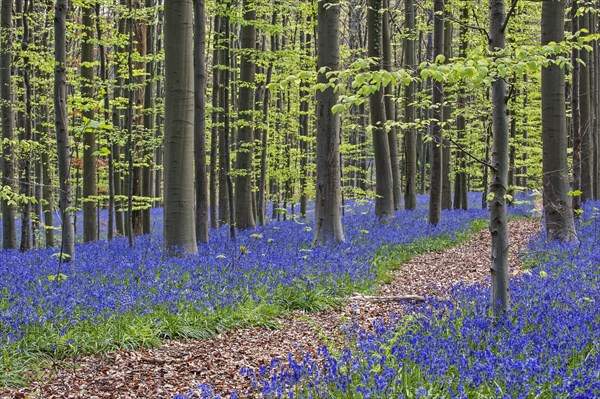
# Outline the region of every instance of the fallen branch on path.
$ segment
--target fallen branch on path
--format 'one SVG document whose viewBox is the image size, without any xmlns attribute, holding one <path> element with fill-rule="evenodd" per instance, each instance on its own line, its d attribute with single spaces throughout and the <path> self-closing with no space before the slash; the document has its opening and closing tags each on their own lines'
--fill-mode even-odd
<svg viewBox="0 0 600 399">
<path fill-rule="evenodd" d="M 395 302 L 407 300 L 412 301 L 419 302 L 423 302 L 426 300 L 424 296 L 416 295 L 387 296 L 366 296 L 359 293 L 355 293 L 347 299 L 352 300 L 358 300 L 374 302 Z"/>
</svg>

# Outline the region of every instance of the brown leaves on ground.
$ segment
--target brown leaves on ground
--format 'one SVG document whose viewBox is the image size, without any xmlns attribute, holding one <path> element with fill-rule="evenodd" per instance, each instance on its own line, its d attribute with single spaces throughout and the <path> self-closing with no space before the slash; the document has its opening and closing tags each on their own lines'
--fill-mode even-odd
<svg viewBox="0 0 600 399">
<path fill-rule="evenodd" d="M 214 338 L 205 340 L 167 341 L 157 348 L 120 351 L 103 355 L 91 356 L 64 363 L 53 369 L 46 370 L 43 378 L 22 389 L 0 389 L 0 398 L 84 398 L 88 399 L 167 398 L 194 388 L 201 383 L 212 384 L 218 392 L 247 392 L 251 382 L 238 371 L 243 367 L 257 368 L 270 363 L 272 358 L 286 360 L 289 352 L 300 359 L 306 351 L 315 353 L 320 345 L 339 345 L 343 343 L 343 334 L 340 327 L 351 320 L 368 329 L 376 319 L 389 320 L 392 314 L 402 314 L 404 304 L 400 301 L 369 301 L 358 297 L 333 310 L 312 314 L 297 312 L 291 316 L 281 320 L 281 329 L 275 330 L 256 328 L 229 331 Z M 383 297 L 404 295 L 445 296 L 445 289 L 461 281 L 467 284 L 488 281 L 491 251 L 489 232 L 483 231 L 464 244 L 448 250 L 420 255 L 405 264 L 394 273 L 393 282 L 380 287 L 378 295 Z M 540 228 L 537 220 L 515 220 L 510 223 L 510 265 L 516 273 L 522 265 L 517 255 L 524 250 L 529 240 Z"/>
</svg>

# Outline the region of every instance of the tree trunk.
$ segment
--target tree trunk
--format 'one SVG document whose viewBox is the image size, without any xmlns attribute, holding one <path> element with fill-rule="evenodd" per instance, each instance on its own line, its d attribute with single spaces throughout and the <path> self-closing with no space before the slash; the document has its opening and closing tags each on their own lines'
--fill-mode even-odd
<svg viewBox="0 0 600 399">
<path fill-rule="evenodd" d="M 16 186 L 14 180 L 14 161 L 12 148 L 8 143 L 12 142 L 14 129 L 14 116 L 12 108 L 12 88 L 11 79 L 12 57 L 12 50 L 9 45 L 12 41 L 13 34 L 12 19 L 12 0 L 2 0 L 0 14 L 0 27 L 2 42 L 0 49 L 0 96 L 2 101 L 0 105 L 1 109 L 2 139 L 6 144 L 1 145 L 2 149 L 2 185 L 9 187 L 11 191 L 15 192 Z M 16 248 L 16 231 L 15 218 L 16 214 L 14 206 L 9 203 L 10 202 L 5 200 L 1 202 L 2 207 L 3 249 L 7 250 Z"/>
<path fill-rule="evenodd" d="M 239 117 L 242 122 L 239 129 L 237 142 L 239 146 L 236 157 L 236 175 L 235 218 L 236 226 L 240 229 L 250 229 L 255 227 L 254 215 L 252 211 L 253 181 L 252 177 L 254 137 L 253 113 L 254 109 L 254 88 L 255 66 L 252 60 L 254 56 L 256 41 L 256 31 L 254 25 L 256 17 L 255 5 L 253 0 L 243 0 L 242 4 L 244 24 L 242 25 L 240 39 L 241 46 L 240 69 L 239 108 Z"/>
<path fill-rule="evenodd" d="M 82 200 L 83 204 L 83 237 L 85 242 L 97 240 L 96 201 L 93 197 L 97 195 L 96 181 L 97 175 L 97 160 L 95 154 L 96 150 L 96 138 L 95 129 L 87 127 L 94 118 L 94 109 L 96 101 L 94 94 L 94 36 L 93 32 L 94 28 L 93 17 L 94 9 L 89 5 L 82 6 L 82 22 L 81 67 L 80 71 L 81 79 L 81 92 L 84 102 L 82 115 L 85 128 L 83 132 L 83 196 Z"/>
<path fill-rule="evenodd" d="M 417 153 L 416 130 L 413 124 L 416 119 L 416 108 L 414 104 L 415 98 L 416 82 L 411 82 L 405 89 L 405 120 L 406 126 L 404 143 L 405 149 L 405 178 L 406 184 L 405 193 L 405 207 L 408 211 L 416 209 L 417 175 Z M 405 33 L 404 46 L 405 68 L 409 70 L 411 74 L 415 74 L 417 69 L 415 51 L 416 53 L 416 8 L 413 0 L 405 0 Z"/>
<path fill-rule="evenodd" d="M 194 123 L 193 14 L 192 0 L 168 0 L 164 6 L 165 80 L 165 134 L 164 145 L 165 149 L 164 168 L 164 228 L 165 244 L 168 250 L 184 250 L 189 253 L 197 253 L 194 210 Z"/>
<path fill-rule="evenodd" d="M 71 150 L 69 141 L 68 126 L 67 101 L 66 60 L 66 34 L 67 0 L 57 0 L 55 6 L 54 27 L 55 43 L 54 94 L 55 124 L 57 143 L 58 166 L 60 193 L 59 198 L 59 206 L 62 216 L 62 233 L 61 252 L 65 261 L 73 260 L 75 253 L 74 243 L 75 237 L 72 191 L 70 172 L 71 160 Z"/>
<path fill-rule="evenodd" d="M 430 188 L 429 211 L 429 222 L 435 226 L 439 223 L 441 216 L 442 188 L 442 133 L 444 90 L 442 81 L 433 80 L 432 104 L 433 108 L 432 114 L 433 124 L 431 132 L 432 136 L 432 155 L 430 171 Z M 444 0 L 434 0 L 434 22 L 433 45 L 434 49 L 433 58 L 435 61 L 439 55 L 443 55 L 444 39 Z"/>
<path fill-rule="evenodd" d="M 375 213 L 378 218 L 394 218 L 394 200 L 392 171 L 389 142 L 385 128 L 385 121 L 384 89 L 382 85 L 377 91 L 369 96 L 371 117 L 376 175 L 376 197 Z M 369 0 L 367 16 L 368 42 L 368 56 L 375 60 L 371 67 L 371 71 L 375 72 L 382 69 L 382 32 L 383 28 L 382 19 L 382 0 Z"/>
<path fill-rule="evenodd" d="M 590 56 L 588 51 L 584 50 L 579 53 L 582 62 L 579 67 L 579 85 L 580 125 L 581 159 L 581 189 L 582 193 L 581 197 L 582 201 L 593 199 L 593 176 L 594 172 L 593 167 L 593 139 L 591 109 L 591 97 L 590 74 Z M 589 30 L 589 14 L 587 13 L 579 17 L 579 28 Z"/>
<path fill-rule="evenodd" d="M 564 70 L 558 65 L 552 63 L 542 69 L 542 133 L 543 169 L 542 178 L 544 194 L 544 205 L 547 236 L 549 240 L 571 240 L 575 234 L 574 221 L 571 200 L 568 195 L 569 187 L 569 171 L 567 161 L 567 135 L 565 101 L 565 81 Z M 553 41 L 558 43 L 564 40 L 564 18 L 565 0 L 547 1 L 542 3 L 541 41 L 543 46 Z"/>
<path fill-rule="evenodd" d="M 490 187 L 490 220 L 489 225 L 492 241 L 491 267 L 492 287 L 492 305 L 495 312 L 507 312 L 510 306 L 509 275 L 508 253 L 509 243 L 506 196 L 508 184 L 509 146 L 508 111 L 506 93 L 506 83 L 504 79 L 497 78 L 492 85 L 492 100 L 493 138 L 491 178 Z M 505 19 L 505 9 L 504 0 L 489 0 L 490 20 L 489 30 L 490 36 L 489 46 L 491 52 L 502 51 L 505 47 L 505 33 L 503 26 Z"/>
<path fill-rule="evenodd" d="M 338 95 L 329 85 L 325 90 L 316 90 L 317 139 L 316 146 L 317 156 L 316 196 L 315 209 L 315 242 L 336 241 L 341 242 L 344 238 L 340 209 L 341 195 L 339 144 L 340 134 L 340 124 L 339 115 L 332 112 L 332 107 L 337 103 Z M 318 2 L 318 52 L 317 69 L 323 72 L 318 74 L 318 83 L 326 83 L 330 80 L 326 75 L 330 72 L 335 72 L 339 70 L 340 55 L 339 40 L 340 13 L 339 0 L 332 0 L 328 7 L 322 2 Z"/>
<path fill-rule="evenodd" d="M 156 89 L 155 91 L 156 62 L 150 58 L 146 63 L 145 70 L 147 78 L 145 82 L 143 123 L 145 136 L 149 139 L 154 135 L 155 125 L 155 107 Z M 152 224 L 150 212 L 152 204 L 149 199 L 154 197 L 153 191 L 154 187 L 155 163 L 155 153 L 153 149 L 149 148 L 144 148 L 145 165 L 142 169 L 142 194 L 148 202 L 148 205 L 142 210 L 143 234 L 150 234 L 152 229 Z M 155 43 L 155 23 L 149 23 L 146 28 L 146 54 L 153 57 L 155 53 L 154 47 Z M 154 7 L 154 0 L 145 0 L 145 5 L 148 10 Z M 154 21 L 156 17 L 154 10 L 151 15 Z"/>
<path fill-rule="evenodd" d="M 206 166 L 206 106 L 205 97 L 207 84 L 206 79 L 205 61 L 206 41 L 205 0 L 194 0 L 194 25 L 195 29 L 194 42 L 194 73 L 195 95 L 194 120 L 194 142 L 195 164 L 196 220 L 196 232 L 198 240 L 203 243 L 207 243 L 209 238 L 208 223 L 208 186 Z"/>
<path fill-rule="evenodd" d="M 400 169 L 400 160 L 398 146 L 398 140 L 396 131 L 396 127 L 392 125 L 387 135 L 389 146 L 392 180 L 393 204 L 394 210 L 398 210 L 402 208 L 402 185 Z M 382 16 L 382 66 L 385 71 L 392 72 L 391 26 L 389 20 L 390 19 L 389 0 L 383 0 L 383 6 L 385 10 Z M 393 98 L 393 87 L 391 83 L 385 87 L 384 92 L 385 120 L 390 121 L 395 121 L 395 108 Z"/>
<path fill-rule="evenodd" d="M 442 196 L 441 205 L 442 209 L 447 210 L 452 209 L 452 191 L 451 176 L 452 172 L 451 161 L 451 148 L 450 141 L 446 138 L 443 139 L 442 154 Z M 444 25 L 444 51 L 445 63 L 448 63 L 452 55 L 452 36 L 453 32 L 452 28 L 452 24 L 449 19 L 446 19 Z M 452 107 L 449 100 L 443 107 L 443 120 L 445 124 L 443 136 L 450 137 L 450 127 L 449 122 L 452 116 Z"/>
<path fill-rule="evenodd" d="M 134 112 L 133 140 L 130 155 L 133 159 L 132 166 L 132 179 L 131 196 L 141 198 L 144 193 L 143 182 L 144 168 L 141 164 L 144 153 L 142 142 L 143 138 L 144 118 L 143 113 L 146 87 L 144 74 L 140 74 L 133 79 L 136 87 L 134 91 L 134 103 L 135 107 Z M 133 67 L 137 70 L 145 71 L 145 60 L 147 44 L 147 30 L 146 21 L 139 19 L 133 19 L 131 20 L 137 54 L 142 60 L 135 61 Z M 144 234 L 143 220 L 143 206 L 151 206 L 145 201 L 139 201 L 134 209 L 131 210 L 132 235 L 140 235 Z M 141 0 L 134 0 L 134 8 L 138 10 L 143 8 Z M 129 44 L 133 47 L 133 42 Z"/>
<path fill-rule="evenodd" d="M 218 178 L 217 169 L 218 144 L 219 132 L 219 113 L 218 108 L 220 104 L 220 78 L 222 74 L 219 68 L 221 62 L 218 46 L 220 42 L 220 16 L 216 15 L 214 19 L 213 50 L 212 93 L 212 105 L 213 109 L 211 115 L 212 126 L 211 131 L 210 164 L 209 168 L 210 184 L 209 194 L 210 198 L 210 224 L 211 228 L 215 228 L 219 226 L 217 215 L 217 182 Z"/>
<path fill-rule="evenodd" d="M 225 10 L 225 15 L 221 16 L 221 25 L 219 31 L 221 53 L 220 58 L 222 67 L 225 67 L 221 74 L 221 79 L 219 88 L 220 112 L 219 135 L 218 143 L 219 165 L 218 169 L 219 175 L 219 181 L 218 185 L 219 191 L 219 225 L 227 224 L 230 219 L 229 206 L 228 173 L 230 169 L 230 165 L 228 165 L 228 154 L 230 150 L 228 145 L 229 125 L 229 76 L 227 68 L 230 64 L 229 59 L 229 19 L 226 13 L 230 10 Z"/>
</svg>

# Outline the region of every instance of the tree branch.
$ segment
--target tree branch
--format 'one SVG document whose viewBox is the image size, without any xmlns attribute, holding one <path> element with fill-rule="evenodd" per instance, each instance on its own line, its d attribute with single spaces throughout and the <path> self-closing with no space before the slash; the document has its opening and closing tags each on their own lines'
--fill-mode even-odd
<svg viewBox="0 0 600 399">
<path fill-rule="evenodd" d="M 496 168 L 491 164 L 487 162 L 476 157 L 469 152 L 464 149 L 459 143 L 455 142 L 452 138 L 448 137 L 447 140 L 450 142 L 457 148 L 469 157 L 479 163 L 493 170 L 494 171 L 496 171 Z"/>
<path fill-rule="evenodd" d="M 513 0 L 511 7 L 509 10 L 509 11 L 506 16 L 500 31 L 503 32 L 504 32 L 510 19 L 514 13 L 518 0 Z"/>
<path fill-rule="evenodd" d="M 357 293 L 347 299 L 352 300 L 359 300 L 373 302 L 396 302 L 408 300 L 418 302 L 425 302 L 426 298 L 424 296 L 416 295 L 387 296 L 367 296 Z"/>
</svg>

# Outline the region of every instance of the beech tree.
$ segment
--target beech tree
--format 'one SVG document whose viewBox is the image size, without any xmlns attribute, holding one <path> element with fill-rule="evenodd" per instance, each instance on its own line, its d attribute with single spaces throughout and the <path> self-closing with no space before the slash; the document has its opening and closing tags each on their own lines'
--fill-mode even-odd
<svg viewBox="0 0 600 399">
<path fill-rule="evenodd" d="M 209 235 L 208 222 L 208 183 L 206 167 L 206 105 L 205 101 L 206 83 L 205 55 L 206 45 L 205 0 L 194 0 L 194 78 L 195 86 L 194 131 L 195 172 L 196 214 L 196 232 L 199 241 L 204 243 L 208 242 Z"/>
<path fill-rule="evenodd" d="M 164 146 L 165 150 L 164 165 L 164 228 L 165 244 L 168 250 L 180 249 L 190 253 L 197 253 L 194 205 L 194 171 L 193 167 L 194 149 L 194 103 L 193 34 L 193 7 L 192 0 L 170 0 L 165 2 L 164 11 L 165 78 L 165 129 Z"/>
<path fill-rule="evenodd" d="M 389 140 L 385 128 L 386 119 L 385 115 L 384 92 L 383 84 L 379 84 L 377 90 L 369 96 L 369 101 L 371 117 L 371 126 L 373 134 L 373 141 L 376 176 L 376 198 L 375 213 L 378 218 L 394 218 L 394 190 Z M 368 0 L 367 18 L 368 40 L 368 56 L 372 58 L 371 71 L 380 71 L 383 65 L 382 38 L 383 25 L 382 10 L 382 0 Z"/>
<path fill-rule="evenodd" d="M 442 81 L 436 79 L 433 81 L 432 96 L 432 118 L 431 135 L 432 155 L 431 159 L 430 176 L 429 222 L 435 226 L 439 223 L 441 216 L 442 188 L 442 134 L 444 90 Z M 444 0 L 434 0 L 433 54 L 434 62 L 438 62 L 439 58 L 443 56 L 444 40 Z"/>
<path fill-rule="evenodd" d="M 548 66 L 542 68 L 542 126 L 543 160 L 543 183 L 545 223 L 548 239 L 569 241 L 574 237 L 575 229 L 571 199 L 568 194 L 569 190 L 569 172 L 567 160 L 567 149 L 568 145 L 565 103 L 565 73 L 562 67 L 551 61 Z M 542 45 L 552 42 L 561 43 L 564 39 L 564 26 L 565 0 L 543 2 L 542 7 L 541 39 Z M 587 120 L 582 120 L 583 124 L 591 124 Z M 587 135 L 591 136 L 588 126 Z M 579 89 L 588 90 L 586 86 Z M 591 195 L 588 191 L 587 199 Z"/>
<path fill-rule="evenodd" d="M 59 189 L 59 206 L 62 217 L 62 230 L 61 252 L 64 256 L 65 261 L 73 260 L 75 253 L 75 232 L 73 208 L 73 198 L 71 176 L 71 149 L 68 128 L 67 99 L 66 60 L 66 38 L 67 0 L 57 0 L 55 5 L 54 26 L 54 33 L 55 41 L 54 45 L 55 55 L 54 82 L 54 106 L 58 161 Z"/>
<path fill-rule="evenodd" d="M 317 53 L 318 83 L 326 86 L 316 92 L 317 139 L 316 148 L 317 153 L 315 219 L 315 229 L 314 238 L 316 242 L 334 241 L 343 241 L 344 237 L 341 218 L 341 195 L 339 147 L 340 127 L 339 115 L 332 111 L 333 106 L 337 103 L 338 96 L 329 82 L 335 75 L 339 68 L 340 49 L 339 40 L 340 13 L 339 0 L 333 0 L 329 2 L 323 1 L 318 1 L 318 46 Z"/>
<path fill-rule="evenodd" d="M 2 137 L 2 186 L 8 187 L 9 195 L 15 191 L 14 172 L 14 165 L 13 152 L 10 144 L 13 140 L 14 124 L 14 117 L 12 107 L 12 87 L 11 80 L 12 50 L 11 46 L 13 34 L 12 19 L 12 0 L 2 0 L 0 7 L 0 36 L 1 40 L 0 53 L 0 86 Z M 2 208 L 3 249 L 14 249 L 16 245 L 15 206 L 8 197 L 1 200 Z"/>
<path fill-rule="evenodd" d="M 510 308 L 509 274 L 508 254 L 509 244 L 507 209 L 508 170 L 509 164 L 509 139 L 506 82 L 501 78 L 496 78 L 492 84 L 492 122 L 493 140 L 489 202 L 490 216 L 489 226 L 492 242 L 491 266 L 492 290 L 492 306 L 497 311 L 506 311 Z M 505 48 L 505 30 L 507 21 L 504 0 L 489 0 L 490 15 L 489 32 L 489 43 L 490 51 L 497 55 Z"/>
</svg>

